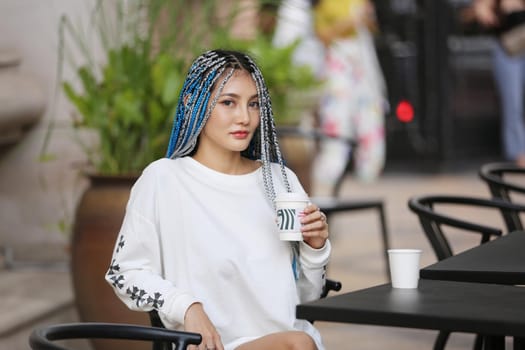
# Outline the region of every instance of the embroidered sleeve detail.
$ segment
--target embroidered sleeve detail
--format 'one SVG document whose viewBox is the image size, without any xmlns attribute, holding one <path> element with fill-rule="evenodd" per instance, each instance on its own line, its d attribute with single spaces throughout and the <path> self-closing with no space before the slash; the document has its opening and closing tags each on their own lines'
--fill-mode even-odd
<svg viewBox="0 0 525 350">
<path fill-rule="evenodd" d="M 110 266 L 108 271 L 107 274 L 109 275 L 113 275 L 120 271 L 120 267 L 119 264 L 116 263 L 116 259 L 113 259 Z"/>
<path fill-rule="evenodd" d="M 121 275 L 118 276 L 115 275 L 110 277 L 112 286 L 115 288 L 121 289 L 125 286 L 124 285 L 122 282 L 124 281 L 124 277 L 125 276 Z"/>
<path fill-rule="evenodd" d="M 147 294 L 146 291 L 135 286 L 133 286 L 131 290 L 128 286 L 126 292 L 129 296 L 131 300 L 135 301 L 136 306 L 139 307 L 144 304 L 146 300 L 145 295 Z"/>
<path fill-rule="evenodd" d="M 117 244 L 117 246 L 116 253 L 117 253 L 123 248 L 125 244 L 124 235 L 120 235 L 119 240 Z"/>
<path fill-rule="evenodd" d="M 152 306 L 153 308 L 158 310 L 164 303 L 164 299 L 162 299 L 162 293 L 156 292 L 153 293 L 153 297 L 144 290 L 140 289 L 136 286 L 131 287 L 133 288 L 127 288 L 126 292 L 129 296 L 132 301 L 134 301 L 137 307 L 148 305 Z M 118 276 L 121 277 L 123 276 Z"/>
<path fill-rule="evenodd" d="M 148 296 L 147 303 L 151 305 L 154 309 L 158 309 L 163 306 L 164 302 L 164 299 L 161 299 L 162 294 L 158 292 L 155 292 L 154 294 L 154 298 L 153 298 L 150 296 Z"/>
</svg>

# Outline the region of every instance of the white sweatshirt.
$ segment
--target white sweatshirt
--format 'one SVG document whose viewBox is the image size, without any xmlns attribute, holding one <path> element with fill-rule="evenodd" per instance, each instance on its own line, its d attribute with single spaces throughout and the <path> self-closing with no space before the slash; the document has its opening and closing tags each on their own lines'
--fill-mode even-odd
<svg viewBox="0 0 525 350">
<path fill-rule="evenodd" d="M 193 302 L 200 302 L 221 336 L 225 349 L 233 349 L 243 343 L 271 333 L 289 330 L 304 330 L 314 339 L 319 349 L 323 349 L 319 333 L 308 321 L 295 319 L 295 306 L 300 302 L 318 299 L 324 282 L 324 267 L 327 263 L 331 249 L 329 240 L 322 249 L 314 249 L 302 242 L 300 247 L 302 273 L 296 282 L 291 265 L 291 250 L 289 242 L 280 241 L 278 237 L 275 212 L 264 191 L 262 168 L 245 175 L 227 175 L 208 168 L 190 157 L 175 159 L 162 159 L 154 162 L 147 167 L 132 189 L 123 224 L 116 243 L 112 261 L 105 278 L 129 309 L 147 311 L 157 309 L 167 328 L 183 329 L 184 315 Z M 278 165 L 273 164 L 272 171 L 276 193 L 285 192 Z M 293 191 L 305 192 L 294 173 L 287 169 L 287 175 Z"/>
</svg>

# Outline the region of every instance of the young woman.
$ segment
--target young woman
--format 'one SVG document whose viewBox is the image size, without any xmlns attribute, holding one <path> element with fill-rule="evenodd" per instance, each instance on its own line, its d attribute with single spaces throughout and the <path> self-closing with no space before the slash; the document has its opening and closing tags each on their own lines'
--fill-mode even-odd
<svg viewBox="0 0 525 350">
<path fill-rule="evenodd" d="M 125 216 L 106 278 L 122 301 L 131 309 L 146 311 L 157 309 L 166 327 L 201 333 L 204 339 L 198 349 L 273 349 L 324 349 L 319 333 L 308 321 L 295 319 L 295 307 L 297 303 L 319 298 L 324 282 L 324 269 L 330 254 L 326 216 L 312 203 L 306 208 L 302 220 L 303 242 L 288 242 L 279 240 L 273 203 L 276 194 L 283 192 L 304 192 L 295 174 L 284 166 L 277 140 L 269 95 L 259 68 L 249 56 L 240 52 L 215 50 L 203 53 L 192 64 L 181 92 L 166 158 L 155 161 L 147 167 L 132 189 Z"/>
</svg>

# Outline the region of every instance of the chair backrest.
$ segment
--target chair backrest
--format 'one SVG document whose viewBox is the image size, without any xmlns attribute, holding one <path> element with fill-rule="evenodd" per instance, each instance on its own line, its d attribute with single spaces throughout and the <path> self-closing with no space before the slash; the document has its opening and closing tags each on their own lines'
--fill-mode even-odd
<svg viewBox="0 0 525 350">
<path fill-rule="evenodd" d="M 84 339 L 119 339 L 149 341 L 161 341 L 167 344 L 175 344 L 177 350 L 182 349 L 186 349 L 188 345 L 197 345 L 201 343 L 202 339 L 201 334 L 180 331 L 170 330 L 163 328 L 151 327 L 125 324 L 103 323 L 68 323 L 41 327 L 34 329 L 29 338 L 29 343 L 32 350 L 71 350 L 63 346 L 53 342 L 57 340 Z"/>
<path fill-rule="evenodd" d="M 525 194 L 525 187 L 513 182 L 509 182 L 505 177 L 507 175 L 523 175 L 525 182 L 525 169 L 518 166 L 513 163 L 489 163 L 482 166 L 479 171 L 479 176 L 488 186 L 493 198 L 498 198 L 512 203 L 511 194 L 513 192 L 523 194 Z M 523 229 L 522 221 L 516 212 L 502 211 L 502 214 L 507 225 L 511 225 L 520 229 Z"/>
<path fill-rule="evenodd" d="M 493 236 L 499 236 L 505 233 L 519 229 L 518 227 L 507 224 L 505 228 L 491 226 L 461 219 L 437 211 L 435 205 L 439 204 L 442 205 L 446 204 L 458 206 L 460 205 L 475 208 L 480 208 L 493 209 L 499 212 L 502 210 L 515 212 L 525 212 L 525 206 L 511 203 L 498 199 L 490 199 L 461 196 L 435 195 L 427 195 L 425 196 L 415 196 L 409 199 L 408 205 L 411 210 L 417 214 L 425 234 L 430 243 L 437 258 L 441 260 L 451 256 L 454 254 L 449 241 L 442 229 L 442 226 L 446 226 L 455 227 L 463 230 L 481 235 L 481 239 L 480 244 L 487 242 Z"/>
</svg>

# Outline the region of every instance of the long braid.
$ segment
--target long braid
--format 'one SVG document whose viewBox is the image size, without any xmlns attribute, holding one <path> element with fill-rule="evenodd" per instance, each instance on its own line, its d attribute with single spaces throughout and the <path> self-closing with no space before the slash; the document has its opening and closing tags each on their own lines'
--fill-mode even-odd
<svg viewBox="0 0 525 350">
<path fill-rule="evenodd" d="M 198 146 L 198 138 L 218 100 L 225 85 L 237 69 L 249 72 L 256 86 L 260 109 L 260 123 L 247 149 L 241 153 L 244 157 L 254 160 L 260 160 L 262 164 L 262 172 L 264 188 L 268 199 L 273 207 L 276 194 L 273 182 L 271 163 L 278 163 L 280 167 L 281 178 L 287 191 L 292 192 L 286 173 L 284 162 L 279 146 L 270 97 L 267 86 L 260 70 L 252 58 L 243 53 L 223 50 L 212 50 L 204 53 L 195 60 L 190 68 L 180 93 L 166 156 L 170 158 L 177 158 L 193 154 Z M 296 279 L 300 270 L 299 263 L 299 242 L 291 242 L 293 258 L 292 265 Z M 211 95 L 215 90 L 215 94 L 210 102 Z"/>
<path fill-rule="evenodd" d="M 207 108 L 209 99 L 215 83 L 222 71 L 218 70 L 225 59 L 220 57 L 215 53 L 210 51 L 197 58 L 191 67 L 180 94 L 170 139 L 167 152 L 167 157 L 174 158 L 181 157 L 190 154 L 196 146 L 197 139 L 202 125 L 204 125 L 212 109 Z M 199 133 L 195 132 L 199 129 Z"/>
<path fill-rule="evenodd" d="M 284 163 L 278 142 L 276 129 L 273 114 L 271 100 L 262 74 L 253 61 L 250 60 L 254 68 L 254 72 L 250 73 L 255 82 L 261 107 L 260 116 L 260 136 L 258 139 L 260 143 L 260 158 L 263 164 L 263 182 L 268 196 L 274 205 L 275 193 L 271 172 L 271 166 L 270 162 L 279 162 L 282 178 L 287 192 L 291 192 L 291 188 L 287 177 Z M 290 243 L 292 250 L 292 268 L 295 278 L 298 279 L 301 269 L 299 259 L 300 252 L 299 247 L 299 242 L 291 241 Z"/>
</svg>

